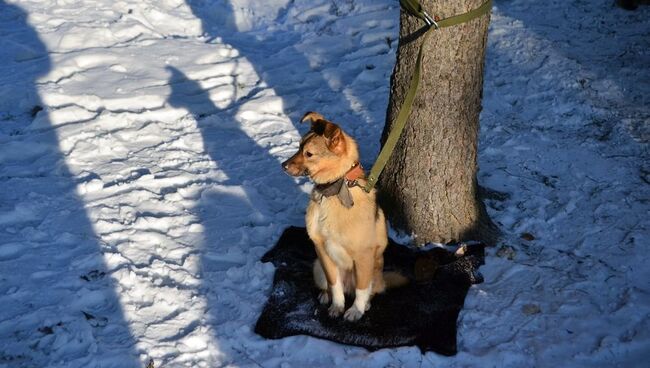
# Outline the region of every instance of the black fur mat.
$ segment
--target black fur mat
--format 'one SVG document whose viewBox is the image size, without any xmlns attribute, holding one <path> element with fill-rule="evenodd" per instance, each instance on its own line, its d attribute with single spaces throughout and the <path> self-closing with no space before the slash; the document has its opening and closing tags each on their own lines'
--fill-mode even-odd
<svg viewBox="0 0 650 368">
<path fill-rule="evenodd" d="M 441 247 L 423 251 L 396 244 L 391 240 L 385 252 L 385 271 L 398 271 L 412 280 L 408 285 L 387 291 L 374 297 L 371 302 L 371 307 L 358 322 L 347 322 L 341 317 L 333 319 L 328 316 L 327 307 L 320 305 L 317 299 L 318 293 L 313 281 L 312 266 L 316 256 L 313 244 L 308 237 L 304 228 L 290 227 L 285 230 L 275 247 L 264 255 L 262 262 L 272 262 L 276 268 L 271 294 L 255 327 L 255 332 L 266 338 L 274 339 L 301 334 L 326 339 L 344 344 L 359 346 L 372 350 L 388 347 L 409 346 L 417 345 L 423 352 L 432 351 L 445 355 L 456 355 L 456 322 L 469 287 L 473 284 L 483 282 L 477 268 L 484 263 L 484 247 L 480 245 L 467 246 L 464 256 L 457 256 Z M 351 305 L 353 297 L 346 296 L 347 308 Z"/>
</svg>

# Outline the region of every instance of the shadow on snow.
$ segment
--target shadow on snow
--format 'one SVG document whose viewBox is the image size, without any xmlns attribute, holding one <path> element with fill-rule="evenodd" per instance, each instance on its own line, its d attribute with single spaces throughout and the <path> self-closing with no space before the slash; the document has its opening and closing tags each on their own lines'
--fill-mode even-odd
<svg viewBox="0 0 650 368">
<path fill-rule="evenodd" d="M 0 193 L 0 286 L 0 304 L 2 308 L 0 314 L 0 365 L 7 363 L 12 366 L 119 367 L 141 367 L 133 338 L 116 292 L 116 285 L 104 261 L 104 254 L 113 252 L 100 243 L 91 225 L 82 200 L 76 193 L 76 180 L 72 175 L 60 150 L 57 135 L 42 107 L 36 86 L 38 79 L 50 72 L 51 62 L 46 47 L 27 20 L 27 13 L 19 7 L 0 0 L 0 148 L 0 182 L 3 189 Z M 38 120 L 38 127 L 30 126 L 31 120 Z"/>
</svg>

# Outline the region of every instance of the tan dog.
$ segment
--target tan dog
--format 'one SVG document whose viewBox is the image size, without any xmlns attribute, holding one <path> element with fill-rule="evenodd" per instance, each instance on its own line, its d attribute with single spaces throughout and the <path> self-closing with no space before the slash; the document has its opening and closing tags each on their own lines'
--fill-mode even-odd
<svg viewBox="0 0 650 368">
<path fill-rule="evenodd" d="M 355 299 L 353 304 L 344 314 L 345 319 L 352 321 L 360 319 L 369 308 L 371 296 L 386 289 L 383 274 L 383 254 L 387 244 L 387 228 L 383 212 L 376 203 L 374 190 L 368 194 L 362 187 L 366 183 L 363 170 L 359 164 L 359 156 L 356 142 L 337 125 L 328 121 L 319 113 L 309 112 L 300 121 L 312 121 L 311 130 L 302 138 L 298 152 L 281 165 L 292 176 L 308 175 L 315 185 L 306 214 L 307 233 L 315 245 L 318 258 L 314 265 L 314 276 L 317 287 L 322 290 L 319 299 L 324 304 L 331 302 L 328 312 L 333 318 L 342 314 L 345 304 L 345 293 L 351 294 L 354 290 Z"/>
</svg>

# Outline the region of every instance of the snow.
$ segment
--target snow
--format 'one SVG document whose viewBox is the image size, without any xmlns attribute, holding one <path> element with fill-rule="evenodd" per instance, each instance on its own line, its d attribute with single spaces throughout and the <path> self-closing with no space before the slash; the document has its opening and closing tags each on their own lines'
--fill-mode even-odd
<svg viewBox="0 0 650 368">
<path fill-rule="evenodd" d="M 628 12 L 613 6 L 613 1 L 495 1 L 488 43 L 481 122 L 479 183 L 488 190 L 488 212 L 505 234 L 482 268 L 486 282 L 471 288 L 459 321 L 459 355 L 448 358 L 406 347 L 371 352 L 302 336 L 268 342 L 251 331 L 270 290 L 274 268 L 259 261 L 287 225 L 301 225 L 310 183 L 283 175 L 279 163 L 290 156 L 307 128 L 296 123 L 305 110 L 322 111 L 359 140 L 364 165 L 369 168 L 378 151 L 396 48 L 399 10 L 397 1 L 341 0 L 206 1 L 202 0 L 56 2 L 0 0 L 0 265 L 0 367 L 137 367 L 153 359 L 157 367 L 286 366 L 608 366 L 641 367 L 650 357 L 649 219 L 650 57 L 650 8 Z"/>
</svg>

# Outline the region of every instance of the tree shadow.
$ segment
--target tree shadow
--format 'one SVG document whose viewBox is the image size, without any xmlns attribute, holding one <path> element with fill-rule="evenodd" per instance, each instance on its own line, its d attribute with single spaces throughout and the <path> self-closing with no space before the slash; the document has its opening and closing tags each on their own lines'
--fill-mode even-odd
<svg viewBox="0 0 650 368">
<path fill-rule="evenodd" d="M 252 288 L 243 279 L 237 286 L 230 284 L 232 273 L 246 265 L 247 261 L 246 255 L 256 248 L 272 246 L 273 240 L 267 229 L 274 223 L 290 221 L 292 209 L 286 206 L 286 196 L 294 198 L 296 209 L 306 207 L 307 196 L 301 192 L 295 182 L 282 171 L 279 160 L 246 134 L 236 116 L 239 107 L 258 93 L 260 89 L 255 87 L 246 95 L 224 108 L 218 108 L 211 98 L 210 92 L 175 67 L 169 66 L 171 92 L 167 102 L 172 106 L 186 109 L 195 118 L 202 137 L 205 150 L 223 178 L 204 189 L 195 210 L 203 229 L 203 242 L 201 264 L 204 295 L 208 304 L 207 322 L 222 334 L 213 336 L 223 354 L 238 361 L 248 357 L 238 349 L 239 343 L 231 341 L 223 329 L 234 330 L 238 329 L 237 321 L 245 316 L 248 306 L 260 304 L 260 297 L 246 290 Z M 255 261 L 260 257 L 254 252 Z M 231 304 L 236 300 L 239 306 Z"/>
<path fill-rule="evenodd" d="M 170 105 L 188 110 L 196 120 L 202 136 L 206 153 L 226 178 L 212 185 L 204 191 L 195 210 L 203 227 L 204 243 L 202 259 L 203 287 L 208 303 L 208 322 L 216 332 L 214 338 L 219 344 L 219 348 L 237 361 L 252 361 L 241 349 L 242 340 L 230 331 L 241 329 L 241 319 L 256 319 L 267 297 L 251 291 L 251 280 L 242 280 L 241 284 L 233 285 L 231 281 L 235 268 L 254 274 L 259 266 L 249 264 L 243 267 L 247 260 L 234 256 L 238 251 L 253 252 L 255 263 L 283 230 L 276 225 L 296 220 L 302 225 L 308 196 L 299 189 L 295 182 L 282 171 L 279 160 L 246 134 L 238 113 L 246 102 L 256 99 L 262 90 L 271 90 L 282 99 L 283 112 L 295 122 L 308 110 L 319 110 L 334 120 L 343 120 L 342 124 L 353 136 L 355 129 L 368 129 L 365 123 L 349 126 L 346 122 L 368 122 L 367 118 L 354 111 L 350 97 L 331 87 L 323 72 L 309 60 L 307 55 L 295 47 L 301 36 L 297 31 L 271 30 L 263 32 L 240 32 L 235 25 L 236 13 L 230 1 L 214 2 L 199 0 L 186 0 L 195 17 L 201 20 L 204 32 L 210 39 L 233 46 L 240 58 L 249 61 L 260 80 L 257 86 L 225 107 L 218 107 L 209 90 L 177 68 L 169 67 L 171 92 L 168 101 Z M 362 158 L 373 159 L 376 145 L 360 145 Z M 275 20 L 283 21 L 286 9 L 280 9 Z M 296 124 L 295 129 L 305 132 L 309 126 L 301 127 Z M 382 106 L 377 115 L 382 119 L 384 112 Z M 368 69 L 364 63 L 359 69 Z M 231 305 L 234 298 L 237 302 L 236 306 Z M 273 236 L 268 236 L 270 227 Z M 233 90 L 238 89 L 234 81 Z"/>
<path fill-rule="evenodd" d="M 648 139 L 650 110 L 648 100 L 650 84 L 638 82 L 650 78 L 649 55 L 638 51 L 648 49 L 650 38 L 639 34 L 642 25 L 648 24 L 647 12 L 631 13 L 614 6 L 614 2 L 552 1 L 537 5 L 521 0 L 496 0 L 487 50 L 483 104 L 487 107 L 482 114 L 479 182 L 483 186 L 481 194 L 493 211 L 506 213 L 511 210 L 524 213 L 535 199 L 517 202 L 526 191 L 545 203 L 534 217 L 542 219 L 538 225 L 528 220 L 509 224 L 508 216 L 496 216 L 505 234 L 511 233 L 509 243 L 518 243 L 537 258 L 537 247 L 521 241 L 532 234 L 545 234 L 549 240 L 543 248 L 561 247 L 567 244 L 582 244 L 582 240 L 574 239 L 575 234 L 564 229 L 581 228 L 585 216 L 592 217 L 595 224 L 607 216 L 594 212 L 589 206 L 598 201 L 617 201 L 618 184 L 601 178 L 592 181 L 607 165 L 638 166 L 641 179 L 647 170 L 647 150 L 631 141 Z M 583 211 L 584 215 L 574 215 L 562 220 L 562 225 L 549 232 L 547 227 L 556 220 L 544 219 L 573 201 L 573 197 L 566 197 L 567 188 L 573 190 L 579 185 L 580 189 L 575 213 Z"/>
<path fill-rule="evenodd" d="M 378 148 L 380 130 L 383 125 L 385 110 L 385 100 L 379 105 L 373 104 L 372 99 L 361 95 L 362 90 L 377 79 L 384 80 L 378 73 L 381 68 L 376 68 L 375 61 L 385 62 L 385 54 L 390 52 L 391 46 L 380 47 L 388 41 L 381 39 L 371 44 L 377 54 L 362 53 L 358 57 L 358 43 L 362 43 L 360 33 L 368 29 L 356 24 L 347 41 L 329 35 L 334 21 L 320 19 L 319 15 L 303 16 L 301 22 L 322 24 L 317 27 L 318 38 L 309 44 L 302 42 L 303 34 L 299 27 L 287 29 L 271 28 L 257 29 L 255 24 L 248 24 L 234 8 L 236 1 L 185 0 L 195 17 L 201 20 L 203 31 L 208 37 L 230 45 L 239 52 L 241 56 L 250 62 L 262 81 L 282 99 L 285 113 L 296 123 L 306 111 L 318 111 L 341 126 L 353 136 L 360 136 L 359 131 L 371 128 L 376 130 L 377 141 L 359 145 L 362 163 L 372 162 Z M 291 24 L 286 18 L 298 16 L 290 12 L 294 1 L 288 1 L 284 8 L 278 8 L 274 19 L 266 20 L 272 24 Z M 356 55 L 342 70 L 330 65 L 332 59 L 341 60 L 346 53 Z M 373 18 L 373 14 L 356 15 L 342 23 L 349 26 L 356 20 L 360 25 Z M 332 2 L 327 14 L 334 16 L 340 12 L 343 5 Z M 337 49 L 330 48 L 330 43 L 339 43 L 341 47 Z M 364 58 L 369 64 L 359 61 L 355 58 Z M 349 11 L 355 7 L 348 1 Z M 265 15 L 273 12 L 268 9 L 264 9 Z M 364 109 L 373 112 L 368 117 Z M 385 8 L 398 7 L 396 3 Z M 253 29 L 249 30 L 238 30 L 242 27 Z M 270 7 L 279 5 L 269 4 Z"/>
<path fill-rule="evenodd" d="M 650 46 L 650 27 L 641 32 L 640 24 L 650 25 L 647 19 L 650 8 L 644 7 L 635 12 L 626 11 L 615 5 L 615 1 L 601 1 L 596 4 L 589 1 L 576 1 L 572 2 L 552 1 L 534 11 L 530 11 L 530 4 L 525 1 L 499 0 L 495 2 L 500 14 L 513 20 L 508 26 L 521 27 L 541 42 L 521 45 L 521 52 L 512 57 L 513 68 L 521 70 L 522 77 L 551 66 L 559 74 L 566 74 L 565 82 L 560 91 L 574 97 L 576 109 L 583 109 L 577 96 L 584 95 L 594 113 L 610 117 L 586 123 L 600 131 L 609 139 L 609 133 L 620 125 L 635 139 L 646 142 L 650 139 L 650 126 L 646 123 L 650 115 L 650 83 L 638 83 L 649 77 L 650 57 L 646 51 Z M 558 114 L 565 120 L 571 121 L 575 113 L 565 106 L 558 106 Z M 525 114 L 526 104 L 512 106 Z M 536 84 L 548 83 L 546 78 L 541 78 Z M 569 73 L 574 68 L 578 73 Z M 557 55 L 563 60 L 558 62 Z"/>
<path fill-rule="evenodd" d="M 51 70 L 51 62 L 46 47 L 27 20 L 28 14 L 20 7 L 0 0 L 0 142 L 0 182 L 3 189 L 0 193 L 0 356 L 0 365 L 27 367 L 43 366 L 88 367 L 142 367 L 135 343 L 121 306 L 116 283 L 104 259 L 104 254 L 114 252 L 99 242 L 86 212 L 84 202 L 75 192 L 79 181 L 73 177 L 60 150 L 56 131 L 51 125 L 37 90 L 37 80 Z"/>
<path fill-rule="evenodd" d="M 281 168 L 279 159 L 273 156 L 246 133 L 236 115 L 243 104 L 255 98 L 262 89 L 255 86 L 245 95 L 223 108 L 218 107 L 211 97 L 209 90 L 203 88 L 197 81 L 193 80 L 180 70 L 172 66 L 167 66 L 170 76 L 171 92 L 167 102 L 172 106 L 186 109 L 196 120 L 203 139 L 204 148 L 209 157 L 226 176 L 217 185 L 226 187 L 231 186 L 241 187 L 243 192 L 227 191 L 221 193 L 241 202 L 242 207 L 248 209 L 247 213 L 256 213 L 262 217 L 284 210 L 273 206 L 272 201 L 257 200 L 261 198 L 276 199 L 281 193 L 284 197 L 288 194 L 295 198 L 306 197 L 298 188 L 294 180 L 284 173 Z M 254 217 L 247 221 L 255 222 Z M 264 206 L 267 201 L 270 207 Z"/>
</svg>

